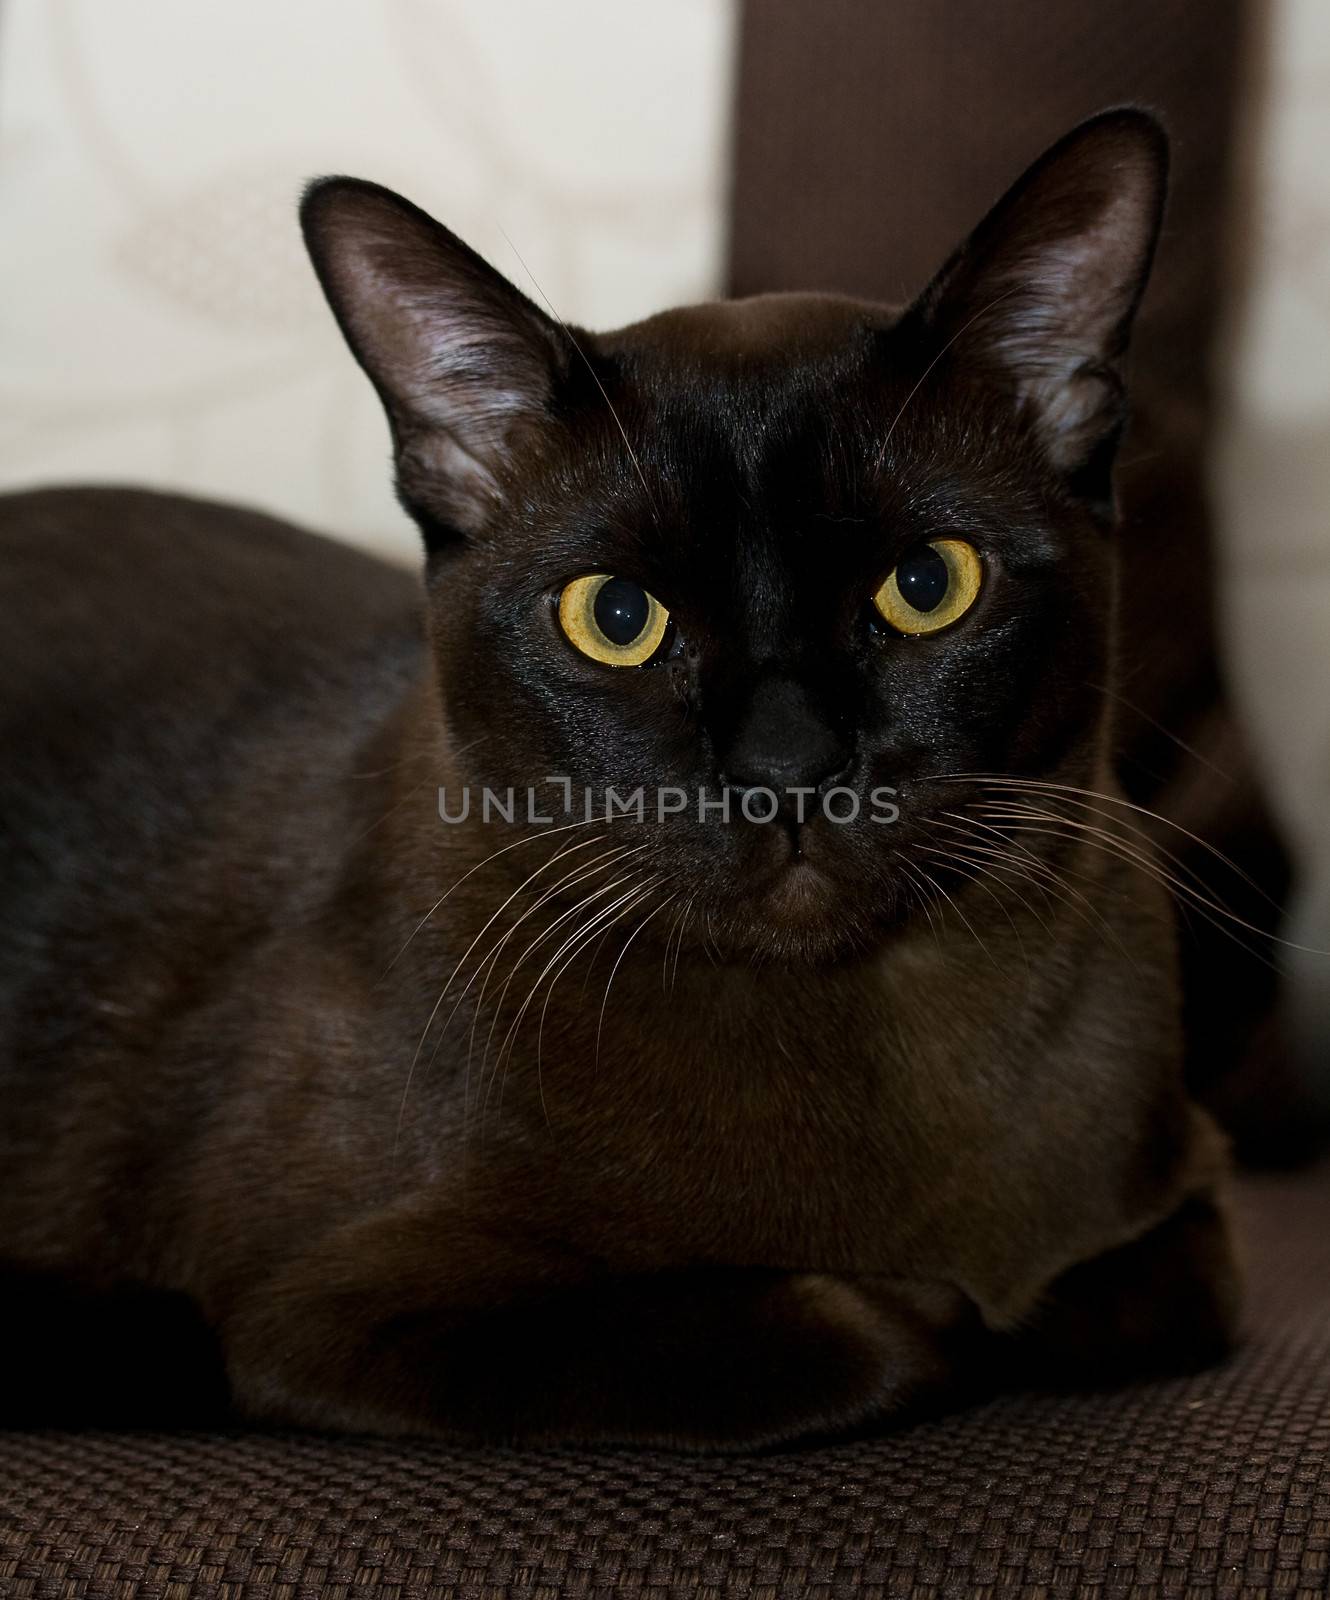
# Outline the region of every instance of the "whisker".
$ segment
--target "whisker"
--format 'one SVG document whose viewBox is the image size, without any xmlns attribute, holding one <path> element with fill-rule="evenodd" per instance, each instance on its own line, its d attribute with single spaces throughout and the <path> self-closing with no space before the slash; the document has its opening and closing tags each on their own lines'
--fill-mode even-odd
<svg viewBox="0 0 1330 1600">
<path fill-rule="evenodd" d="M 917 869 L 921 874 L 945 899 L 952 907 L 963 924 L 997 971 L 1002 972 L 1002 968 L 957 904 L 954 897 L 942 886 L 921 866 L 916 863 Z"/>
<path fill-rule="evenodd" d="M 398 761 L 376 769 L 352 772 L 346 775 L 353 780 L 368 780 L 389 775 L 415 763 L 428 755 L 430 746 L 435 742 L 430 736 L 421 741 L 419 747 Z M 453 760 L 485 741 L 490 736 L 482 735 L 449 752 L 449 757 Z"/>
<path fill-rule="evenodd" d="M 543 829 L 539 833 L 525 836 L 498 849 L 463 873 L 436 901 L 415 926 L 405 942 L 384 971 L 379 982 L 391 971 L 419 932 L 458 887 L 477 872 L 501 856 L 524 845 L 546 839 L 555 834 L 561 834 L 571 829 L 584 827 L 604 819 L 594 818 Z"/>
<path fill-rule="evenodd" d="M 1015 801 L 989 802 L 983 808 L 987 814 L 1002 819 L 1019 819 L 1025 817 L 1056 823 L 1076 831 L 1084 838 L 1097 839 L 1113 845 L 1138 864 L 1154 873 L 1160 881 L 1166 883 L 1198 904 L 1250 928 L 1255 932 L 1262 931 L 1249 924 L 1243 924 L 1241 918 L 1193 884 L 1169 871 L 1157 857 L 1148 841 L 1143 845 L 1078 817 L 1068 816 L 1064 813 Z"/>
<path fill-rule="evenodd" d="M 452 985 L 475 949 L 494 922 L 503 912 L 527 887 L 538 876 L 563 855 L 571 852 L 556 852 L 555 856 L 543 863 L 518 886 L 486 921 L 452 970 L 432 1008 L 412 1057 L 401 1099 L 394 1145 L 394 1154 L 399 1144 L 407 1100 L 422 1049 L 440 1009 Z M 466 991 L 465 989 L 445 1024 L 435 1047 L 435 1053 Z M 578 845 L 594 843 L 599 836 L 594 836 Z M 476 974 L 467 984 L 468 990 Z M 561 828 L 553 831 L 565 831 Z"/>
<path fill-rule="evenodd" d="M 651 921 L 676 898 L 677 894 L 664 900 L 646 916 L 625 942 L 610 971 L 598 1017 L 595 1048 L 593 1057 L 594 1063 L 599 1064 L 601 1043 L 604 1021 L 613 982 L 619 968 L 634 941 Z M 537 1057 L 539 1065 L 539 1040 Z"/>
<path fill-rule="evenodd" d="M 593 946 L 592 953 L 586 965 L 579 998 L 585 999 L 600 951 L 608 934 L 609 929 L 602 929 L 592 942 Z"/>
<path fill-rule="evenodd" d="M 548 1127 L 549 1118 L 544 1096 L 542 1068 L 544 1027 L 549 1007 L 559 980 L 572 962 L 586 945 L 584 940 L 556 970 L 547 988 L 539 1019 L 536 1043 L 536 1071 L 538 1091 Z M 613 977 L 628 948 L 641 930 L 657 913 L 670 903 L 669 899 L 651 912 L 629 937 L 611 971 L 609 982 L 613 983 Z M 654 889 L 661 886 L 659 880 L 645 886 L 640 895 L 625 908 L 623 916 L 627 915 L 646 899 Z M 595 1060 L 599 1061 L 599 1045 L 600 1033 L 598 1026 Z M 606 933 L 622 918 L 617 916 L 607 927 Z M 502 1105 L 502 1083 L 500 1089 L 500 1110 Z M 608 999 L 608 983 L 605 997 Z M 603 1023 L 603 1007 L 601 1017 Z"/>
<path fill-rule="evenodd" d="M 353 837 L 349 843 L 348 850 L 353 848 L 382 826 L 405 807 L 433 778 L 433 774 L 427 774 L 381 816 L 361 832 Z"/>
<path fill-rule="evenodd" d="M 1015 920 L 996 892 L 987 885 L 978 874 L 991 878 L 1002 887 L 1012 892 L 1010 887 L 990 869 L 966 858 L 955 851 L 943 851 L 930 846 L 924 848 L 924 852 L 937 859 L 970 880 L 993 900 L 1006 918 L 1017 941 L 1026 969 L 1028 987 L 1032 971 L 1025 941 Z"/>
<path fill-rule="evenodd" d="M 895 861 L 899 869 L 906 874 L 907 881 L 916 892 L 918 903 L 928 922 L 938 953 L 942 955 L 942 947 L 939 932 L 933 916 L 932 905 L 940 903 L 935 891 L 930 886 L 926 891 L 922 882 L 915 873 L 910 862 L 899 855 Z"/>
<path fill-rule="evenodd" d="M 464 1082 L 464 1106 L 468 1104 L 471 1069 L 477 1028 L 484 1008 L 485 993 L 505 948 L 524 923 L 565 889 L 576 886 L 648 847 L 644 845 L 634 848 L 626 846 L 604 852 L 587 863 L 582 863 L 550 886 L 512 924 L 486 955 L 479 971 L 486 971 L 474 1009 L 469 1033 Z M 526 956 L 549 936 L 558 925 L 613 887 L 604 886 L 556 918 L 527 949 L 509 971 L 496 1005 L 482 1060 L 482 1073 L 494 1031 L 513 978 Z M 560 853 L 571 854 L 570 849 Z M 458 1002 L 465 996 L 465 989 Z"/>
<path fill-rule="evenodd" d="M 632 446 L 623 423 L 597 372 L 567 324 L 559 314 L 507 233 L 500 227 L 501 232 L 526 274 L 583 363 L 596 385 L 614 421 L 657 521 L 661 520 L 659 510 L 652 495 L 638 457 Z"/>
<path fill-rule="evenodd" d="M 480 1078 L 482 1085 L 495 1034 L 511 984 L 528 957 L 537 949 L 562 925 L 617 888 L 630 881 L 639 869 L 633 868 L 627 873 L 598 888 L 556 917 L 522 952 L 509 970 L 495 1006 L 481 1061 Z M 516 922 L 496 948 L 500 951 L 525 920 L 553 896 L 547 894 Z M 614 853 L 607 865 L 617 865 L 629 856 L 639 854 L 649 846 L 644 845 Z M 587 871 L 573 881 L 580 882 L 592 874 Z"/>
<path fill-rule="evenodd" d="M 687 909 L 688 902 L 684 902 L 676 912 L 665 941 L 661 966 L 661 991 L 663 997 L 668 998 L 669 992 L 669 969 L 671 949 L 682 919 Z"/>
<path fill-rule="evenodd" d="M 670 994 L 674 992 L 677 985 L 679 963 L 684 941 L 688 926 L 697 898 L 697 891 L 685 904 L 678 939 L 676 944 L 670 982 Z"/>
<path fill-rule="evenodd" d="M 1047 802 L 1073 806 L 1117 827 L 1127 830 L 1153 854 L 1163 858 L 1203 892 L 1209 893 L 1212 887 L 1204 878 L 1132 817 L 1105 810 L 1075 796 L 1029 788 L 1015 790 L 1016 795 L 1036 795 Z M 1005 786 L 995 786 L 996 793 L 1003 795 L 1002 804 L 1015 804 Z M 1228 863 L 1234 872 L 1244 878 L 1248 877 L 1235 865 Z M 1259 886 L 1252 884 L 1268 900 Z"/>
<path fill-rule="evenodd" d="M 1012 870 L 1023 869 L 1025 878 L 1047 898 L 1055 898 L 1069 910 L 1112 939 L 1122 954 L 1135 966 L 1135 960 L 1111 925 L 1089 898 L 1068 881 L 1068 869 L 1056 870 L 1027 847 L 993 824 L 951 812 L 945 814 L 969 825 L 963 829 L 935 818 L 939 826 L 960 832 L 970 840 L 969 849 L 993 851 L 1007 862 Z M 976 828 L 983 830 L 984 837 L 1000 840 L 1004 848 L 974 840 L 972 831 Z M 1096 881 L 1084 874 L 1073 871 L 1070 875 L 1090 884 Z M 1032 879 L 1031 872 L 1039 876 Z"/>
<path fill-rule="evenodd" d="M 1136 868 L 1179 897 L 1206 921 L 1258 960 L 1278 971 L 1277 965 L 1240 938 L 1228 924 L 1233 924 L 1261 938 L 1278 939 L 1225 908 L 1207 899 L 1163 868 L 1142 851 L 1136 850 L 1119 837 L 1075 819 L 1032 812 L 1027 814 L 1056 822 L 1073 833 L 1062 832 L 1056 827 L 1029 822 L 1010 822 L 1009 831 L 1033 833 L 1067 839 L 1079 835 L 1081 842 L 1090 848 L 1096 848 Z M 1314 955 L 1328 952 L 1308 951 Z M 1287 945 L 1290 941 L 1276 940 Z"/>
<path fill-rule="evenodd" d="M 1088 682 L 1087 686 L 1107 695 L 1118 702 L 1161 734 L 1181 750 L 1231 785 L 1235 782 L 1233 776 L 1210 760 L 1192 745 L 1177 735 L 1135 703 L 1109 685 Z"/>
<path fill-rule="evenodd" d="M 597 912 L 564 940 L 536 979 L 523 1004 L 528 1005 L 548 972 L 573 940 L 599 926 L 604 918 L 641 886 L 632 882 L 640 876 L 643 867 L 638 866 L 617 877 L 589 894 L 555 918 L 521 953 L 509 974 L 509 981 L 530 956 L 557 928 L 575 918 L 598 900 L 627 884 L 631 885 L 620 898 Z M 511 1026 L 498 1047 L 500 1058 L 511 1036 Z M 497 1025 L 499 1006 L 491 1026 L 491 1038 Z M 482 1077 L 485 1064 L 482 1060 Z"/>
<path fill-rule="evenodd" d="M 939 362 L 972 325 L 1016 291 L 1017 286 L 1013 286 L 974 312 L 943 345 L 929 362 L 917 381 L 910 390 L 885 434 L 875 465 L 875 471 L 880 471 L 885 460 L 887 447 L 896 428 L 918 392 Z"/>
<path fill-rule="evenodd" d="M 964 774 L 938 775 L 937 781 L 964 781 L 992 786 L 1042 791 L 1047 796 L 1070 795 L 1103 801 L 1148 818 L 1183 835 L 1262 895 L 1277 911 L 1281 907 L 1248 874 L 1215 846 L 1197 834 L 1157 812 L 1122 797 L 1076 786 L 1004 775 Z"/>
<path fill-rule="evenodd" d="M 491 1074 L 481 1114 L 483 1119 L 495 1081 L 500 1080 L 500 1113 L 502 1106 L 502 1080 L 506 1078 L 508 1062 L 511 1058 L 518 1030 L 544 981 L 569 951 L 564 966 L 568 965 L 585 946 L 594 929 L 607 919 L 620 920 L 654 887 L 656 879 L 645 885 L 631 888 L 573 932 L 558 949 L 536 979 L 508 1029 L 497 1053 L 494 1070 Z"/>
</svg>

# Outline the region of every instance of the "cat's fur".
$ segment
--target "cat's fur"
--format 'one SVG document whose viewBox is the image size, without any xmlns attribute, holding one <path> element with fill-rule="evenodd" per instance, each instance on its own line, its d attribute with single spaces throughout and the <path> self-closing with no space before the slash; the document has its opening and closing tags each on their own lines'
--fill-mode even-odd
<svg viewBox="0 0 1330 1600">
<path fill-rule="evenodd" d="M 401 493 L 427 539 L 426 584 L 252 513 L 141 493 L 89 490 L 18 495 L 3 506 L 3 921 L 0 925 L 0 1251 L 23 1281 L 185 1296 L 214 1333 L 236 1408 L 249 1419 L 487 1438 L 748 1445 L 861 1426 L 972 1392 L 1023 1366 L 1081 1377 L 1212 1357 L 1229 1337 L 1237 1294 L 1221 1205 L 1223 1142 L 1183 1090 L 1171 910 L 1157 881 L 1071 824 L 1017 831 L 997 792 L 958 775 L 1027 776 L 1109 796 L 1115 572 L 1111 460 L 1125 421 L 1124 351 L 1160 223 L 1166 152 L 1156 123 L 1123 110 L 1085 123 L 1033 167 L 908 311 L 808 294 L 682 309 L 604 336 L 564 329 L 423 214 L 373 185 L 331 179 L 306 197 L 305 234 L 336 315 L 389 410 Z M 709 788 L 729 770 L 790 774 L 831 741 L 844 786 L 898 789 L 898 823 L 791 828 L 706 817 L 547 828 L 439 821 L 436 790 L 536 785 Z M 681 646 L 664 665 L 621 671 L 582 660 L 559 634 L 552 596 L 582 571 L 628 573 L 672 608 Z M 911 544 L 943 533 L 978 544 L 990 576 L 973 614 L 937 638 L 886 637 L 868 623 L 871 590 Z M 1009 854 L 985 875 L 934 856 L 960 830 Z M 11 1391 L 32 1381 L 36 1339 L 7 1363 Z M 593 935 L 562 973 L 550 958 L 582 927 Z"/>
</svg>

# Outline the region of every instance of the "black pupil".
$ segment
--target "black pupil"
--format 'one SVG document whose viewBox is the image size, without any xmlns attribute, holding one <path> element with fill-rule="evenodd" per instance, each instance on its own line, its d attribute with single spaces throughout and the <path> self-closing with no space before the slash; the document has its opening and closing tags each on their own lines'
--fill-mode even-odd
<svg viewBox="0 0 1330 1600">
<path fill-rule="evenodd" d="M 634 643 L 644 631 L 649 620 L 650 606 L 646 592 L 637 584 L 621 578 L 611 578 L 598 590 L 593 609 L 595 622 L 605 637 L 615 646 L 626 647 Z"/>
<path fill-rule="evenodd" d="M 914 609 L 925 613 L 934 610 L 945 597 L 950 579 L 948 567 L 941 555 L 930 546 L 922 546 L 907 555 L 898 565 L 896 571 L 897 585 L 902 596 Z"/>
</svg>

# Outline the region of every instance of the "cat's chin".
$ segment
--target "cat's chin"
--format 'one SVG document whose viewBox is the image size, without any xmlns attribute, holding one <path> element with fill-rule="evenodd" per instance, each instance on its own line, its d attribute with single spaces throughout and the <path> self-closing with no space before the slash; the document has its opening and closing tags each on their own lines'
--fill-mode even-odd
<svg viewBox="0 0 1330 1600">
<path fill-rule="evenodd" d="M 726 920 L 726 940 L 738 957 L 821 964 L 861 952 L 871 939 L 863 923 L 862 909 L 843 882 L 838 881 L 807 855 L 791 853 L 781 864 L 753 883 Z"/>
<path fill-rule="evenodd" d="M 845 892 L 805 855 L 791 857 L 769 880 L 760 892 L 760 904 L 764 912 L 778 923 L 796 927 L 812 921 L 819 922 L 833 912 Z"/>
<path fill-rule="evenodd" d="M 878 940 L 857 920 L 824 917 L 799 921 L 766 919 L 742 928 L 731 926 L 724 936 L 715 938 L 715 947 L 722 956 L 747 966 L 771 964 L 785 966 L 823 967 L 862 957 Z"/>
</svg>

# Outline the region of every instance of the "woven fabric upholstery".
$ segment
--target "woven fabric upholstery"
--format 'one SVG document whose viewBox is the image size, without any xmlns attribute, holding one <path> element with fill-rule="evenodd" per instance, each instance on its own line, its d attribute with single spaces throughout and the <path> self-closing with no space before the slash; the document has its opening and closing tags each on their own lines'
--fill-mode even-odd
<svg viewBox="0 0 1330 1600">
<path fill-rule="evenodd" d="M 839 290 L 889 302 L 911 298 L 1025 165 L 1076 122 L 1112 104 L 1140 103 L 1164 115 L 1174 142 L 1167 227 L 1144 306 L 1133 353 L 1133 382 L 1166 383 L 1174 402 L 1200 408 L 1208 397 L 1206 356 L 1227 275 L 1246 236 L 1230 177 L 1239 100 L 1260 80 L 1264 13 L 1249 0 L 1209 0 L 1202 27 L 1192 0 L 1078 0 L 1077 5 L 1051 6 L 1040 0 L 951 0 L 943 6 L 920 0 L 821 0 L 816 6 L 781 0 L 743 0 L 741 16 L 730 249 L 730 290 L 742 294 L 778 289 Z"/>
<path fill-rule="evenodd" d="M 11 1596 L 161 1597 L 350 1595 L 417 1596 L 585 1595 L 932 1596 L 1003 1594 L 1092 1597 L 1324 1596 L 1330 1585 L 1330 1169 L 1310 1177 L 1246 1180 L 1238 1201 L 1250 1256 L 1249 1338 L 1227 1365 L 1192 1378 L 1093 1395 L 1017 1395 L 892 1437 L 758 1458 L 693 1459 L 662 1454 L 462 1452 L 419 1442 L 262 1435 L 0 1434 L 0 1595 Z"/>
</svg>

